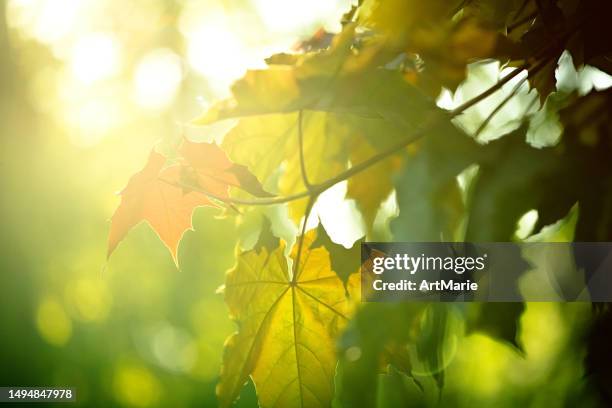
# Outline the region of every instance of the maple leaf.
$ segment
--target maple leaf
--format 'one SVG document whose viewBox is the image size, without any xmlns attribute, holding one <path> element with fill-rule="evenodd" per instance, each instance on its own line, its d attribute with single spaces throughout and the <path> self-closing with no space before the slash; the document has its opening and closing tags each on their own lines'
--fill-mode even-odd
<svg viewBox="0 0 612 408">
<path fill-rule="evenodd" d="M 478 59 L 494 58 L 505 60 L 508 56 L 517 52 L 515 44 L 497 30 L 495 25 L 473 13 L 466 13 L 464 17 L 449 19 L 456 11 L 461 2 L 436 0 L 425 2 L 413 0 L 392 0 L 384 2 L 374 1 L 364 1 L 359 14 L 359 19 L 362 24 L 373 29 L 383 37 L 388 46 L 407 52 L 408 70 L 407 78 L 425 92 L 433 97 L 437 96 L 443 86 L 453 91 L 466 78 L 466 64 Z M 473 2 L 462 2 L 465 6 Z"/>
<path fill-rule="evenodd" d="M 361 23 L 367 26 L 375 28 L 379 30 L 393 40 L 397 42 L 405 41 L 410 32 L 417 27 L 429 24 L 433 24 L 445 20 L 454 6 L 453 1 L 441 0 L 434 0 L 426 2 L 415 0 L 393 0 L 382 2 L 374 0 L 368 0 L 363 2 L 358 16 Z"/>
<path fill-rule="evenodd" d="M 376 68 L 358 61 L 351 51 L 354 38 L 350 29 L 345 29 L 338 37 L 330 49 L 320 53 L 302 55 L 300 61 L 290 66 L 273 66 L 266 70 L 250 71 L 232 87 L 232 97 L 213 106 L 193 123 L 206 125 L 222 119 L 239 118 L 239 123 L 224 138 L 222 146 L 232 161 L 246 166 L 261 180 L 270 180 L 273 176 L 280 195 L 290 195 L 304 191 L 298 143 L 298 111 L 302 112 L 302 122 L 304 165 L 310 184 L 317 184 L 333 178 L 348 168 L 349 160 L 354 165 L 366 159 L 409 135 L 426 118 L 438 112 L 433 102 L 411 85 L 396 71 Z M 390 194 L 392 187 L 386 176 L 398 168 L 393 158 L 365 171 L 357 177 L 358 181 L 377 181 L 375 195 L 350 181 L 348 197 L 355 199 L 369 227 L 382 201 Z M 290 217 L 298 223 L 305 211 L 306 199 L 289 203 Z M 361 145 L 368 142 L 372 149 Z"/>
<path fill-rule="evenodd" d="M 179 152 L 191 168 L 195 171 L 198 184 L 203 187 L 208 191 L 222 196 L 226 196 L 228 186 L 237 187 L 256 196 L 262 197 L 271 196 L 271 194 L 265 191 L 257 178 L 245 166 L 234 163 L 230 160 L 222 149 L 214 143 L 196 143 L 186 140 L 182 144 Z"/>
<path fill-rule="evenodd" d="M 363 215 L 367 228 L 371 228 L 373 224 L 379 208 L 382 202 L 390 195 L 393 190 L 392 178 L 388 176 L 395 173 L 401 167 L 402 159 L 396 155 L 386 159 L 368 169 L 369 170 L 360 173 L 348 180 L 346 197 L 355 199 L 358 207 Z M 356 143 L 351 146 L 350 156 L 352 163 L 360 163 L 375 155 L 377 151 L 367 143 Z"/>
<path fill-rule="evenodd" d="M 170 183 L 180 181 L 181 167 L 176 165 L 163 169 L 166 159 L 162 154 L 152 151 L 144 168 L 133 176 L 121 193 L 121 203 L 112 217 L 108 245 L 108 255 L 109 257 L 131 228 L 144 220 L 148 222 L 172 254 L 173 259 L 177 264 L 177 254 L 178 244 L 184 232 L 192 227 L 191 220 L 193 209 L 198 206 L 207 205 L 213 205 L 207 197 L 197 192 L 186 192 L 181 188 Z"/>
<path fill-rule="evenodd" d="M 322 182 L 337 175 L 348 168 L 349 158 L 353 165 L 362 162 L 390 145 L 406 134 L 404 130 L 378 118 L 363 118 L 356 115 L 321 112 L 304 111 L 302 125 L 305 166 L 309 181 L 314 184 Z M 283 172 L 279 178 L 279 194 L 284 195 L 295 194 L 305 189 L 301 172 L 298 138 L 298 113 L 293 113 L 251 116 L 243 118 L 224 138 L 222 146 L 232 160 L 243 164 L 259 178 L 265 180 L 272 176 L 283 163 Z M 392 187 L 389 175 L 399 168 L 399 157 L 394 156 L 363 172 L 348 182 L 347 198 L 354 199 L 363 213 L 369 228 L 381 203 L 391 193 Z M 292 219 L 298 223 L 304 212 L 306 199 L 290 202 L 289 208 Z"/>
<path fill-rule="evenodd" d="M 399 216 L 390 223 L 395 240 L 412 242 L 452 240 L 463 215 L 464 211 L 460 188 L 457 182 L 457 177 L 464 169 L 477 160 L 480 151 L 478 144 L 448 123 L 444 123 L 434 128 L 428 136 L 415 145 L 414 157 L 408 158 L 395 181 L 398 205 L 400 210 Z"/>
<path fill-rule="evenodd" d="M 225 137 L 222 146 L 232 160 L 246 165 L 258 177 L 264 180 L 274 174 L 281 164 L 285 163 L 285 167 L 279 181 L 279 191 L 283 196 L 303 191 L 305 187 L 302 180 L 298 141 L 298 113 L 293 113 L 255 116 L 243 118 Z M 345 144 L 351 136 L 351 129 L 346 126 L 336 114 L 321 112 L 305 111 L 302 126 L 304 145 L 305 166 L 311 183 L 319 183 L 338 174 L 347 168 L 348 158 L 345 152 Z M 293 220 L 298 222 L 304 213 L 305 200 L 290 202 L 289 207 Z"/>
<path fill-rule="evenodd" d="M 421 99 L 419 108 L 411 109 L 420 103 L 409 95 L 405 98 L 404 89 L 414 90 L 398 75 L 378 72 L 378 79 L 370 78 L 371 82 L 362 92 L 352 91 L 352 98 L 346 95 L 346 101 L 342 102 L 349 112 L 330 106 L 330 111 L 320 111 L 304 110 L 302 123 L 303 145 L 306 172 L 312 184 L 320 183 L 337 175 L 348 168 L 349 160 L 354 165 L 383 150 L 407 135 L 418 115 L 422 119 L 429 104 Z M 268 180 L 284 162 L 284 168 L 279 180 L 279 191 L 281 195 L 295 194 L 304 190 L 299 154 L 298 133 L 298 112 L 254 115 L 241 117 L 239 123 L 224 138 L 222 146 L 232 160 L 247 166 L 260 180 Z M 397 158 L 391 158 L 357 176 L 356 181 L 349 181 L 349 198 L 355 199 L 370 226 L 380 204 L 390 193 L 392 188 L 387 176 L 398 168 Z M 290 203 L 289 208 L 293 219 L 298 222 L 304 213 L 305 199 Z M 396 82 L 394 87 L 386 89 L 375 89 L 374 84 L 388 76 Z M 358 114 L 364 105 L 376 106 L 377 116 L 369 117 Z M 360 188 L 355 183 L 374 182 L 375 188 Z M 240 103 L 231 114 L 242 115 Z M 412 107 L 404 112 L 406 106 Z"/>
<path fill-rule="evenodd" d="M 324 247 L 329 254 L 331 266 L 334 271 L 342 281 L 347 283 L 347 289 L 350 293 L 350 289 L 356 282 L 349 283 L 349 279 L 356 277 L 361 278 L 359 273 L 361 257 L 361 244 L 365 241 L 365 237 L 360 238 L 353 243 L 352 247 L 348 248 L 334 242 L 325 229 L 320 221 L 317 230 L 317 238 L 311 243 L 311 248 Z"/>
<path fill-rule="evenodd" d="M 148 162 L 142 170 L 134 175 L 121 193 L 121 203 L 112 217 L 108 248 L 109 257 L 131 228 L 143 220 L 147 221 L 170 251 L 175 264 L 178 264 L 177 254 L 179 242 L 186 231 L 192 228 L 192 212 L 198 206 L 217 206 L 205 194 L 191 189 L 197 187 L 202 189 L 214 196 L 222 199 L 229 198 L 229 187 L 236 187 L 258 196 L 270 196 L 263 189 L 256 177 L 243 166 L 231 162 L 223 151 L 215 144 L 190 142 L 185 140 L 179 150 L 182 164 L 177 164 L 164 168 L 166 157 L 154 151 L 150 154 Z"/>
<path fill-rule="evenodd" d="M 424 62 L 424 68 L 417 82 L 423 85 L 433 85 L 434 95 L 438 95 L 440 86 L 444 86 L 454 91 L 467 76 L 467 64 L 473 61 L 489 58 L 504 60 L 513 55 L 518 53 L 518 47 L 503 35 L 497 32 L 489 25 L 473 17 L 468 17 L 455 22 L 422 27 L 414 29 L 406 46 L 406 50 L 411 53 L 416 53 Z"/>
<path fill-rule="evenodd" d="M 297 261 L 297 248 L 292 251 L 291 258 L 299 263 L 295 279 L 290 273 L 284 251 L 284 245 L 258 245 L 255 249 L 239 254 L 236 266 L 228 272 L 225 287 L 225 298 L 231 314 L 239 326 L 239 331 L 227 339 L 220 381 L 217 391 L 221 406 L 228 406 L 235 400 L 248 376 L 252 377 L 257 390 L 260 407 L 330 407 L 334 389 L 334 377 L 336 361 L 335 339 L 348 317 L 349 304 L 342 282 L 331 269 L 328 251 L 323 247 L 311 247 L 317 233 L 313 230 L 305 234 L 302 254 Z"/>
</svg>

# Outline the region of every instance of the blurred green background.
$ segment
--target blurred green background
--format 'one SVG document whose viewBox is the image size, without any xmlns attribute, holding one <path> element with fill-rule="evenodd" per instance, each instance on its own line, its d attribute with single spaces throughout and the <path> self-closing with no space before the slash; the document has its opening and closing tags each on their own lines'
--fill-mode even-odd
<svg viewBox="0 0 612 408">
<path fill-rule="evenodd" d="M 77 387 L 79 406 L 215 406 L 214 392 L 225 338 L 234 330 L 221 296 L 214 291 L 223 283 L 225 270 L 231 266 L 237 237 L 233 220 L 217 219 L 218 209 L 199 209 L 194 216 L 195 231 L 187 232 L 180 249 L 181 271 L 177 271 L 167 250 L 145 223 L 134 230 L 107 263 L 105 249 L 110 218 L 120 199 L 115 195 L 126 183 L 130 175 L 142 167 L 151 148 L 158 140 L 198 131 L 184 124 L 215 99 L 227 96 L 231 82 L 242 75 L 247 67 L 261 66 L 266 55 L 287 48 L 322 25 L 336 24 L 346 4 L 319 0 L 308 4 L 261 1 L 188 1 L 52 0 L 32 1 L 13 0 L 0 2 L 0 77 L 2 125 L 0 147 L 0 209 L 2 224 L 0 263 L 3 278 L 0 287 L 0 384 L 8 386 L 64 385 Z M 248 388 L 241 404 L 254 406 L 254 392 Z"/>
<path fill-rule="evenodd" d="M 107 262 L 106 241 L 110 217 L 119 201 L 115 194 L 141 166 L 155 142 L 183 134 L 198 136 L 199 131 L 186 123 L 211 102 L 228 94 L 230 84 L 248 68 L 262 66 L 264 57 L 309 36 L 320 27 L 337 32 L 341 15 L 350 5 L 350 1 L 229 0 L 225 1 L 9 0 L 1 3 L 0 28 L 0 111 L 2 127 L 0 139 L 0 211 L 2 222 L 0 253 L 0 386 L 72 386 L 78 389 L 78 405 L 144 407 L 217 406 L 214 392 L 225 338 L 235 329 L 217 289 L 224 281 L 224 271 L 231 266 L 238 235 L 234 220 L 217 218 L 218 209 L 198 209 L 194 217 L 195 231 L 187 232 L 179 251 L 181 269 L 177 271 L 167 250 L 145 223 L 135 229 Z M 588 403 L 583 382 L 581 339 L 590 315 L 590 305 L 530 304 L 523 317 L 520 341 L 525 345 L 526 355 L 482 335 L 460 333 L 450 340 L 444 401 L 456 406 L 557 406 L 570 397 Z M 408 392 L 392 374 L 381 377 L 386 395 L 380 404 L 394 406 L 394 393 Z M 253 386 L 247 386 L 237 406 L 256 406 Z M 492 77 L 475 76 L 481 89 Z M 447 95 L 439 104 L 459 104 Z M 497 125 L 508 123 L 509 117 L 499 114 Z M 486 113 L 504 94 L 482 109 Z M 490 132 L 499 131 L 494 122 Z"/>
</svg>

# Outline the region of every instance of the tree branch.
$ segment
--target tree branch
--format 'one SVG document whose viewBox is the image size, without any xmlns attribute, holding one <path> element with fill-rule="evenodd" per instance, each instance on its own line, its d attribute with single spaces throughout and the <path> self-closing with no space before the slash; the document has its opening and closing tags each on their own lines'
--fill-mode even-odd
<svg viewBox="0 0 612 408">
<path fill-rule="evenodd" d="M 306 197 L 315 197 L 336 184 L 348 179 L 397 152 L 417 140 L 438 123 L 439 118 L 449 119 L 459 115 L 468 109 L 495 93 L 524 70 L 530 68 L 533 64 L 525 63 L 505 76 L 496 83 L 478 95 L 452 110 L 447 111 L 447 115 L 436 116 L 405 138 L 381 152 L 325 181 L 315 184 L 310 184 L 310 188 L 304 191 L 290 195 L 268 198 L 242 199 L 218 196 L 200 187 L 179 182 L 174 182 L 161 179 L 166 183 L 178 187 L 202 193 L 208 197 L 224 203 L 242 205 L 269 205 L 280 204 L 297 200 Z M 546 55 L 533 69 L 539 69 L 549 62 L 550 55 Z M 300 147 L 301 162 L 303 163 L 303 151 Z"/>
<path fill-rule="evenodd" d="M 507 83 L 522 72 L 523 70 L 528 69 L 530 65 L 529 63 L 526 63 L 516 68 L 511 72 L 501 79 L 495 84 L 480 94 L 469 100 L 464 103 L 456 108 L 450 111 L 451 116 L 456 116 L 462 113 L 466 110 L 492 95 L 500 89 Z"/>
<path fill-rule="evenodd" d="M 536 10 L 535 12 L 531 13 L 523 18 L 514 22 L 510 25 L 507 28 L 507 33 L 510 33 L 520 26 L 533 20 L 537 17 L 538 13 Z"/>
<path fill-rule="evenodd" d="M 527 80 L 529 76 L 524 76 L 515 86 L 512 90 L 491 112 L 480 125 L 472 136 L 476 139 L 481 133 L 488 125 L 492 119 L 518 92 L 521 87 Z M 546 59 L 543 59 L 540 63 L 535 66 L 530 70 L 530 74 L 532 75 L 538 72 L 550 62 Z"/>
<path fill-rule="evenodd" d="M 519 81 L 509 94 L 497 105 L 481 123 L 477 129 L 472 136 L 476 139 L 488 125 L 495 115 L 516 95 L 518 91 L 527 79 L 527 76 Z"/>
</svg>

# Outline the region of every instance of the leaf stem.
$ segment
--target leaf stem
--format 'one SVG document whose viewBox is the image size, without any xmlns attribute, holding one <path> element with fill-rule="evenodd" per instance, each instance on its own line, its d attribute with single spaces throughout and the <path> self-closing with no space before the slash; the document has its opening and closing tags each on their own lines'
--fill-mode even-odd
<svg viewBox="0 0 612 408">
<path fill-rule="evenodd" d="M 318 195 L 311 195 L 308 200 L 307 204 L 304 218 L 303 223 L 300 234 L 298 238 L 298 245 L 296 257 L 293 266 L 293 272 L 290 284 L 295 287 L 297 281 L 300 270 L 300 267 L 299 267 L 301 255 L 303 251 L 305 233 L 308 220 L 313 207 L 315 202 Z"/>
</svg>

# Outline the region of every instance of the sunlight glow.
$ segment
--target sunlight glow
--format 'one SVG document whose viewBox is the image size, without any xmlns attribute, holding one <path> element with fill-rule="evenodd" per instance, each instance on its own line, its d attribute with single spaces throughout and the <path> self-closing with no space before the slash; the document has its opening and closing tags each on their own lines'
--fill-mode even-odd
<svg viewBox="0 0 612 408">
<path fill-rule="evenodd" d="M 112 100 L 107 98 L 93 98 L 82 101 L 82 103 L 75 103 L 74 106 L 69 107 L 66 113 L 66 120 L 73 128 L 76 133 L 72 135 L 73 142 L 78 145 L 83 147 L 92 146 L 98 143 L 120 122 L 121 114 L 119 105 Z"/>
<path fill-rule="evenodd" d="M 119 72 L 121 67 L 121 59 L 118 41 L 111 35 L 103 33 L 91 33 L 80 38 L 72 49 L 71 58 L 71 70 L 75 78 L 87 85 L 88 84 L 111 77 Z"/>
<path fill-rule="evenodd" d="M 294 32 L 298 29 L 316 28 L 317 25 L 322 26 L 330 25 L 330 23 L 322 19 L 326 18 L 336 23 L 338 22 L 337 16 L 344 11 L 348 2 L 325 0 L 312 0 L 307 2 L 296 0 L 255 0 L 255 5 L 266 27 L 275 32 Z"/>
<path fill-rule="evenodd" d="M 43 43 L 50 44 L 54 44 L 71 34 L 78 20 L 79 16 L 87 1 L 79 0 L 9 0 L 7 4 L 7 11 L 8 21 L 11 26 L 20 29 L 28 35 Z"/>
<path fill-rule="evenodd" d="M 350 7 L 351 2 L 346 0 L 315 0 L 308 3 L 282 0 L 255 0 L 253 6 L 258 15 L 254 18 L 229 7 L 192 4 L 183 10 L 180 20 L 180 30 L 187 41 L 187 57 L 190 67 L 207 80 L 214 93 L 224 96 L 232 82 L 242 76 L 247 69 L 261 68 L 265 66 L 264 59 L 270 55 L 287 50 L 299 40 L 311 35 L 318 28 L 323 27 L 331 31 L 340 31 L 339 17 Z"/>
<path fill-rule="evenodd" d="M 224 87 L 244 74 L 247 68 L 255 62 L 250 55 L 250 51 L 238 36 L 221 22 L 206 22 L 195 31 L 190 34 L 187 52 L 188 61 L 194 70 L 212 81 L 220 81 Z"/>
<path fill-rule="evenodd" d="M 355 241 L 365 235 L 365 229 L 361 215 L 357 208 L 354 200 L 349 200 L 345 199 L 347 188 L 347 182 L 345 181 L 335 185 L 320 195 L 313 208 L 308 220 L 307 229 L 313 228 L 317 225 L 319 220 L 323 225 L 333 241 L 347 247 L 351 247 Z"/>
<path fill-rule="evenodd" d="M 173 100 L 177 92 L 183 77 L 180 58 L 175 53 L 168 49 L 158 49 L 149 53 L 142 58 L 136 68 L 134 76 L 134 97 L 136 102 L 143 108 L 159 110 L 168 106 Z"/>
</svg>

